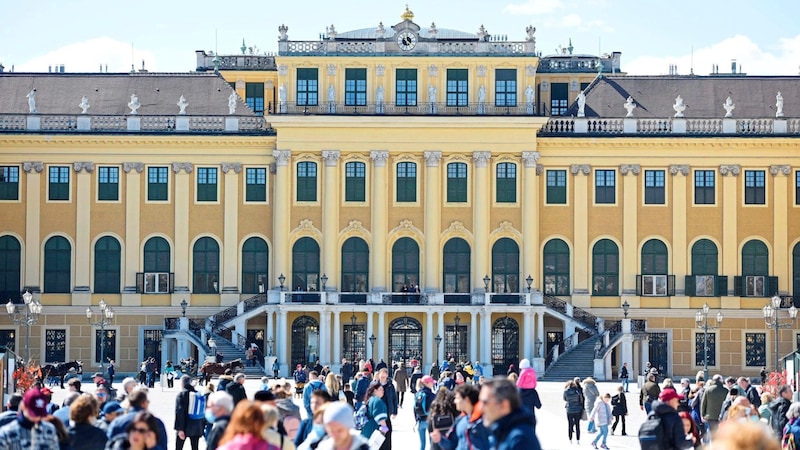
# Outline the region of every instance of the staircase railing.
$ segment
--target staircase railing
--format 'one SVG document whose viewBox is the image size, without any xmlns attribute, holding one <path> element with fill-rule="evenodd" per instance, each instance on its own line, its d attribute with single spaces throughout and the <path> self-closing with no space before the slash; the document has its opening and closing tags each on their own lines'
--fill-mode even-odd
<svg viewBox="0 0 800 450">
<path fill-rule="evenodd" d="M 546 363 L 545 372 L 549 370 L 558 360 L 579 346 L 584 341 L 592 336 L 587 330 L 579 330 L 557 342 L 548 352 L 545 359 Z M 558 357 L 557 359 L 555 355 L 556 350 L 559 350 Z"/>
<path fill-rule="evenodd" d="M 552 295 L 545 295 L 543 298 L 543 303 L 550 308 L 566 315 L 570 316 L 575 320 L 581 323 L 586 327 L 586 331 L 591 334 L 597 334 L 597 329 L 599 318 L 585 310 L 578 307 L 572 306 L 572 314 L 568 314 L 568 302 Z"/>
</svg>

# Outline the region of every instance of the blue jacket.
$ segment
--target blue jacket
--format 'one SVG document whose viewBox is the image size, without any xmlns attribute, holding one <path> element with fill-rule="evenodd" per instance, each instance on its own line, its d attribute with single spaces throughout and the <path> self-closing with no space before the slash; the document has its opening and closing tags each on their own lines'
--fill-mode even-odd
<svg viewBox="0 0 800 450">
<path fill-rule="evenodd" d="M 303 401 L 304 407 L 309 417 L 313 415 L 311 409 L 310 404 L 310 400 L 312 392 L 316 390 L 322 390 L 327 392 L 327 388 L 323 382 L 318 380 L 313 380 L 307 383 L 306 382 L 303 392 Z"/>
<path fill-rule="evenodd" d="M 368 377 L 364 376 L 358 380 L 356 384 L 355 391 L 355 400 L 359 405 L 364 402 L 366 393 L 369 387 L 370 381 Z"/>
<path fill-rule="evenodd" d="M 461 415 L 454 424 L 452 429 L 445 435 L 438 445 L 444 450 L 454 450 L 489 449 L 489 432 L 483 424 L 482 418 L 479 415 L 475 421 L 470 421 L 470 418 L 465 415 Z"/>
<path fill-rule="evenodd" d="M 533 427 L 533 419 L 530 412 L 524 408 L 519 408 L 491 425 L 491 433 L 489 439 L 490 449 L 495 450 L 541 450 L 541 447 Z"/>
<path fill-rule="evenodd" d="M 143 410 L 135 408 L 131 408 L 128 412 L 114 419 L 109 425 L 108 431 L 106 433 L 109 440 L 113 440 L 118 436 L 126 434 L 128 427 L 133 421 L 136 415 Z M 165 427 L 163 421 L 157 417 L 155 418 L 159 425 L 159 429 L 156 433 L 157 439 L 157 445 L 155 449 L 160 450 L 167 450 L 167 436 Z"/>
<path fill-rule="evenodd" d="M 386 405 L 388 415 L 390 416 L 398 414 L 398 395 L 391 378 L 388 378 L 386 384 L 383 384 L 384 391 L 384 395 L 382 399 Z"/>
</svg>

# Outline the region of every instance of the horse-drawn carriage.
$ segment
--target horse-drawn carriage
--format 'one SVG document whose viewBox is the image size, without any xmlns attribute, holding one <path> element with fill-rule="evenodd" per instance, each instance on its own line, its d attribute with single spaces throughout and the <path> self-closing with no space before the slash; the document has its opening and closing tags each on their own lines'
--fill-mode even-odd
<svg viewBox="0 0 800 450">
<path fill-rule="evenodd" d="M 57 381 L 59 382 L 61 389 L 64 389 L 64 379 L 70 371 L 70 369 L 74 369 L 76 375 L 83 375 L 82 362 L 76 360 L 68 362 L 51 364 L 46 364 L 40 368 L 42 380 Z"/>
<path fill-rule="evenodd" d="M 200 369 L 200 378 L 201 384 L 209 383 L 213 375 L 223 375 L 228 368 L 234 373 L 238 369 L 243 369 L 244 366 L 240 358 L 225 363 L 217 363 L 213 361 L 206 361 Z"/>
</svg>

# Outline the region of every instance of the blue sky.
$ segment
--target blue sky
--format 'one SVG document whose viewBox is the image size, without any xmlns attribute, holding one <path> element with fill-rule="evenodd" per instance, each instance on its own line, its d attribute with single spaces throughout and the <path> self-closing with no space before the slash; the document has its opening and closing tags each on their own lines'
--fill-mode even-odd
<svg viewBox="0 0 800 450">
<path fill-rule="evenodd" d="M 277 26 L 286 23 L 290 40 L 314 40 L 332 23 L 339 32 L 376 26 L 380 20 L 388 27 L 398 22 L 407 2 L 415 15 L 414 21 L 427 28 L 433 20 L 438 27 L 475 32 L 482 23 L 490 33 L 507 35 L 510 40 L 524 40 L 526 25 L 536 26 L 537 48 L 546 56 L 572 41 L 576 53 L 622 52 L 622 69 L 633 74 L 667 74 L 670 64 L 677 64 L 679 73 L 687 74 L 693 62 L 694 74 L 709 74 L 712 64 L 718 64 L 721 72 L 728 71 L 733 58 L 750 74 L 771 75 L 797 75 L 800 71 L 800 29 L 795 22 L 800 13 L 800 2 L 795 0 L 759 2 L 739 0 L 652 1 L 648 0 L 443 0 L 421 2 L 388 0 L 376 1 L 310 1 L 242 0 L 235 2 L 196 0 L 113 2 L 94 0 L 39 0 L 33 12 L 30 2 L 6 2 L 2 9 L 3 25 L 0 29 L 0 62 L 16 71 L 47 71 L 49 65 L 64 64 L 67 72 L 98 71 L 102 63 L 112 72 L 130 71 L 132 60 L 138 70 L 144 58 L 148 71 L 185 72 L 196 68 L 194 50 L 217 50 L 224 54 L 239 53 L 242 40 L 262 53 L 277 50 Z"/>
</svg>

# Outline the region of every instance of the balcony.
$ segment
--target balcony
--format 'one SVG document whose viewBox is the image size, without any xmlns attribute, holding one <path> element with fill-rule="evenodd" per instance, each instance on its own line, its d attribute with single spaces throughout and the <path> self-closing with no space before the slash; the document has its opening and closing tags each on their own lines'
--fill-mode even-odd
<svg viewBox="0 0 800 450">
<path fill-rule="evenodd" d="M 208 134 L 231 133 L 265 135 L 275 135 L 274 131 L 263 117 L 229 115 L 225 116 L 197 116 L 185 115 L 163 116 L 133 115 L 33 114 L 0 114 L 0 132 L 36 132 L 84 134 L 89 133 L 193 134 Z"/>
<path fill-rule="evenodd" d="M 414 105 L 400 105 L 392 103 L 366 103 L 362 105 L 349 105 L 334 102 L 311 105 L 288 102 L 272 103 L 268 104 L 268 115 L 328 115 L 351 116 L 365 115 L 374 116 L 378 115 L 395 116 L 538 116 L 536 104 L 518 104 L 514 106 L 500 106 L 481 103 L 474 103 L 458 106 L 450 106 L 446 102 L 424 103 L 418 103 Z"/>
<path fill-rule="evenodd" d="M 588 117 L 584 118 L 566 117 L 552 117 L 539 132 L 538 136 L 606 136 L 637 135 L 645 137 L 661 137 L 690 136 L 695 137 L 724 135 L 741 136 L 800 135 L 800 118 L 787 119 L 771 118 L 755 119 L 711 118 L 610 118 Z"/>
</svg>

